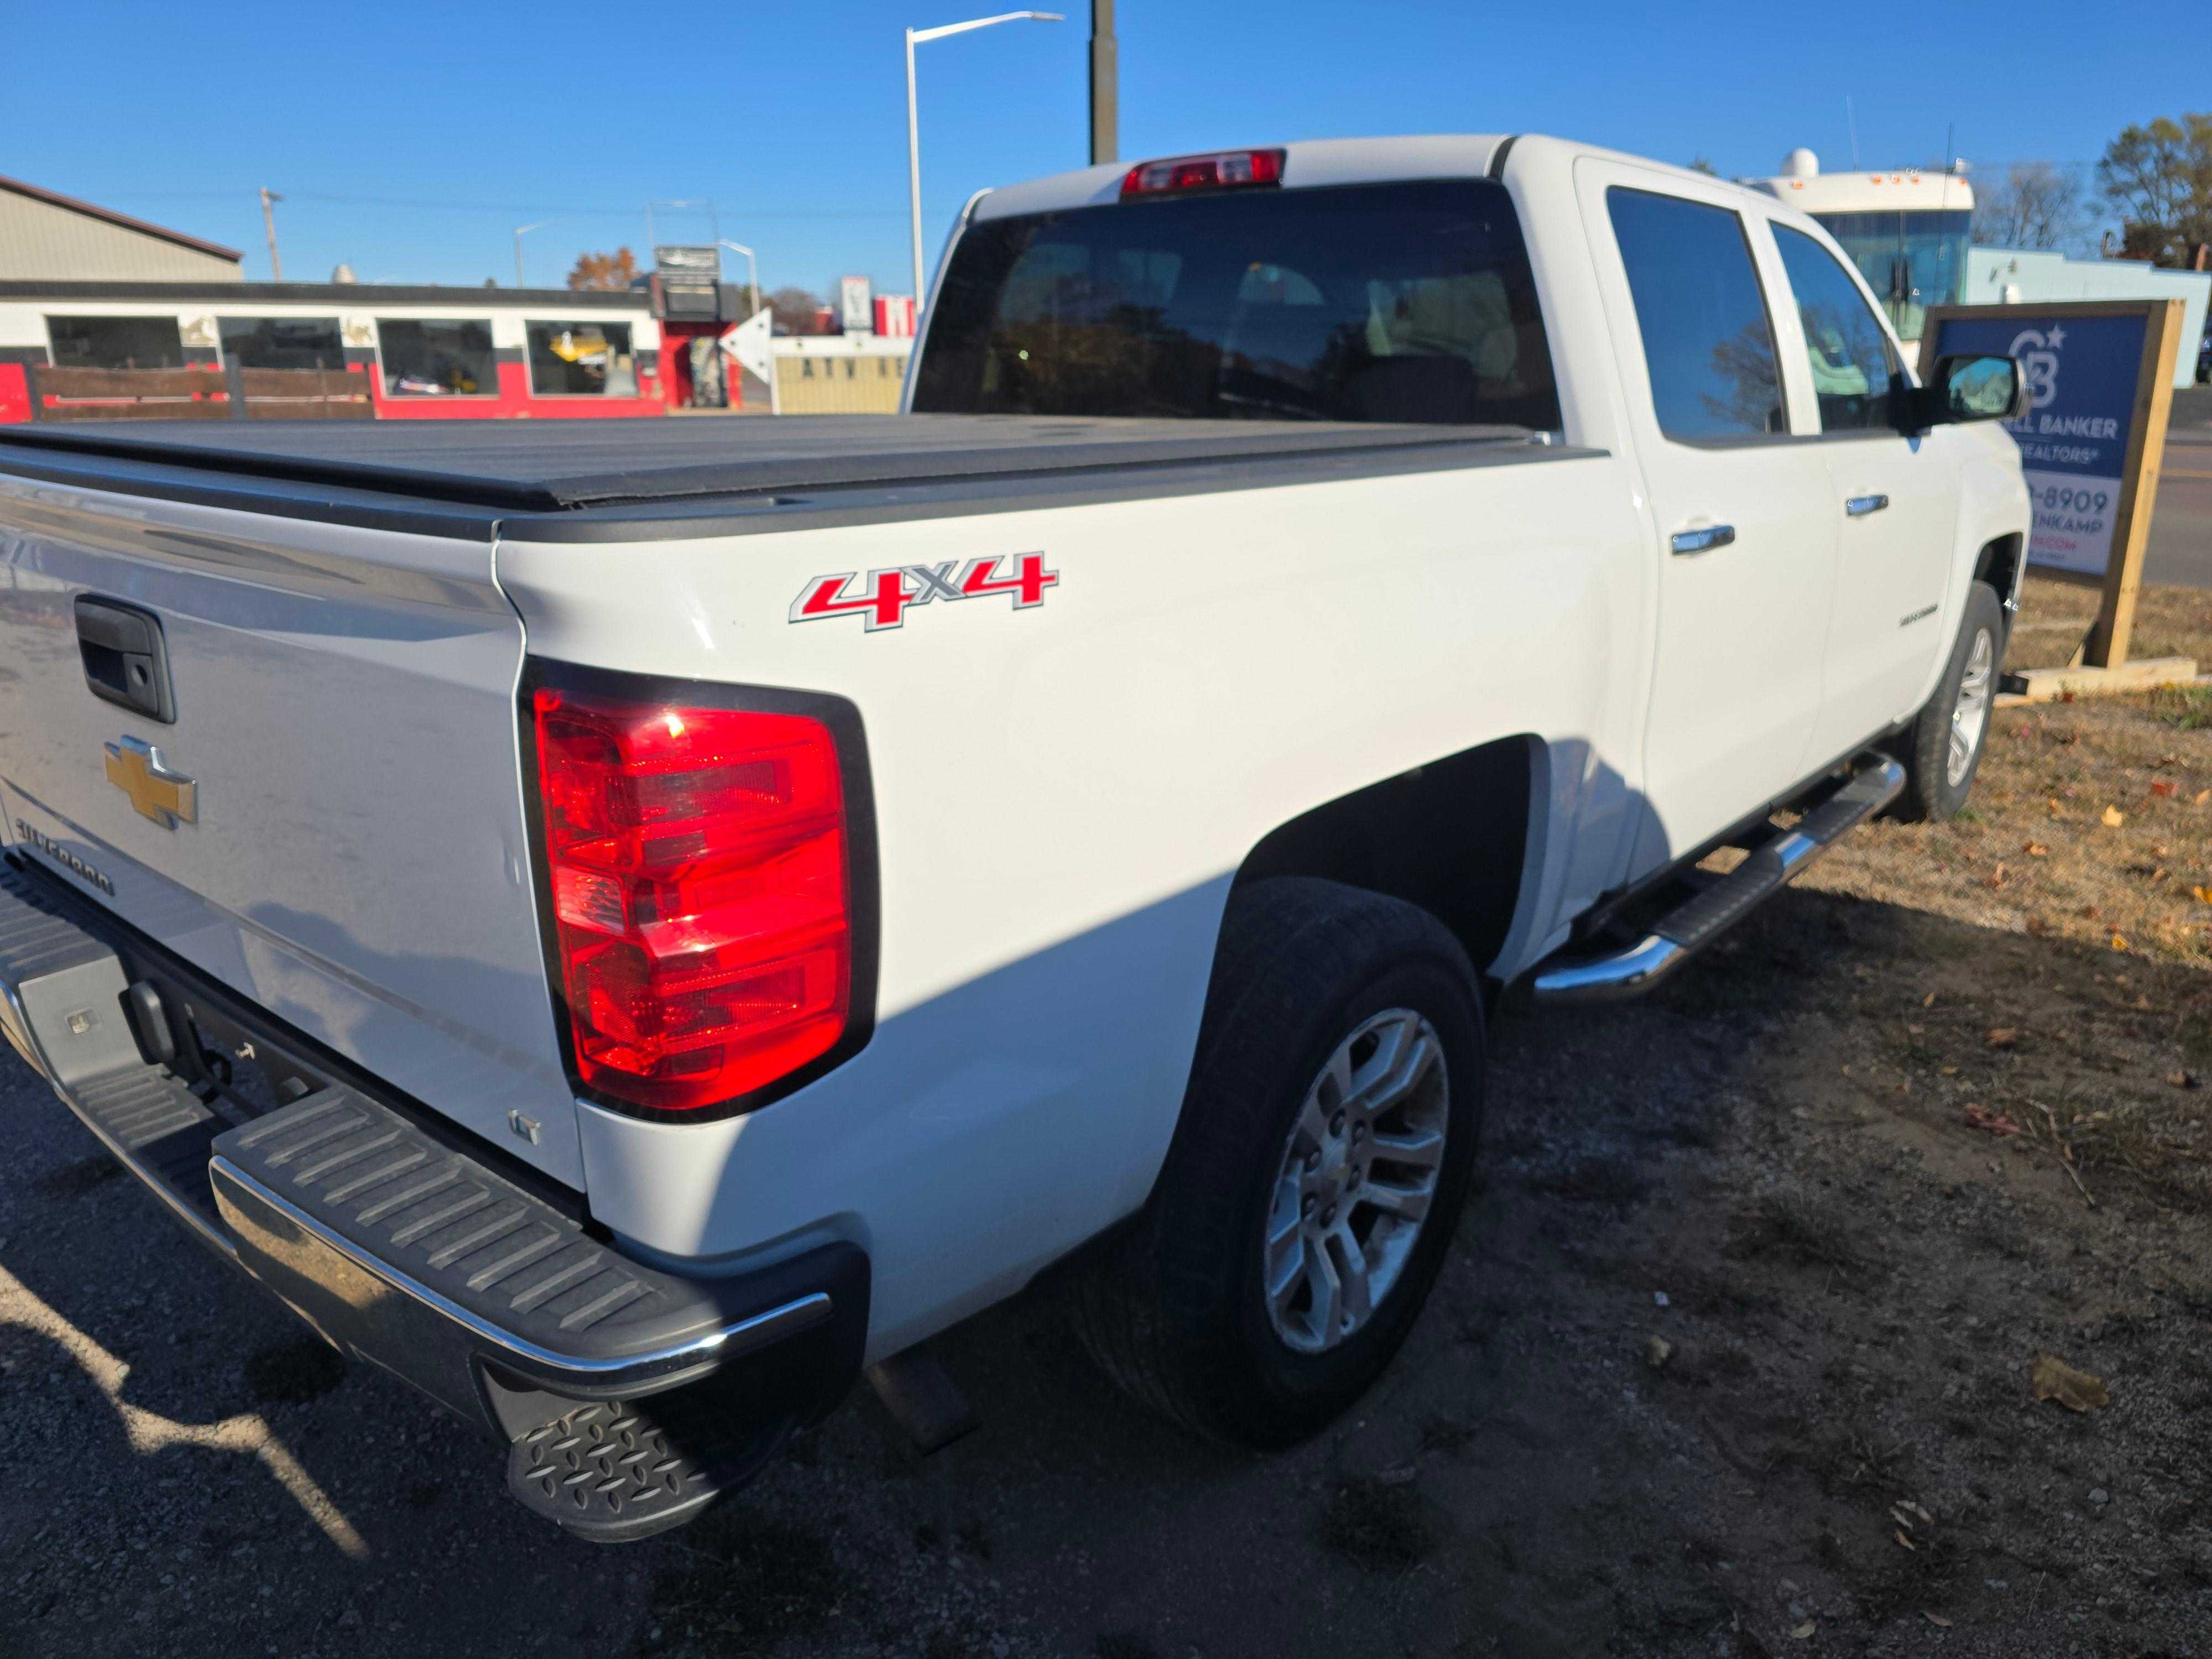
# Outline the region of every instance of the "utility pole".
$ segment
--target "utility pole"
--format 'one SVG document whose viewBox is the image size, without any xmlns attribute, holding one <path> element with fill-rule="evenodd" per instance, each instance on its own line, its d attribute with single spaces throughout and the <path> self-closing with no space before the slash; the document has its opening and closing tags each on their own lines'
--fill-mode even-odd
<svg viewBox="0 0 2212 1659">
<path fill-rule="evenodd" d="M 1118 160 L 1118 63 L 1114 18 L 1114 0 L 1091 0 L 1092 34 L 1090 49 L 1091 161 L 1095 165 Z"/>
<path fill-rule="evenodd" d="M 285 198 L 264 186 L 258 192 L 272 266 L 272 280 L 283 282 L 281 264 L 273 215 L 273 204 Z"/>
</svg>

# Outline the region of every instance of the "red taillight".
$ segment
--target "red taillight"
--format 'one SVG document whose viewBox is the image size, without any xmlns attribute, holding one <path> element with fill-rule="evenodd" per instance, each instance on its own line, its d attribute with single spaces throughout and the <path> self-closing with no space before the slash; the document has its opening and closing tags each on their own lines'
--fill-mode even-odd
<svg viewBox="0 0 2212 1659">
<path fill-rule="evenodd" d="M 851 1012 L 854 935 L 845 800 L 836 743 L 827 725 L 801 715 L 638 702 L 541 687 L 532 694 L 546 857 L 562 981 L 579 1079 L 592 1090 L 635 1105 L 678 1113 L 713 1107 L 763 1087 L 829 1051 L 846 1030 Z"/>
<path fill-rule="evenodd" d="M 1285 153 L 1282 149 L 1228 151 L 1139 163 L 1125 175 L 1121 190 L 1121 198 L 1280 184 Z"/>
</svg>

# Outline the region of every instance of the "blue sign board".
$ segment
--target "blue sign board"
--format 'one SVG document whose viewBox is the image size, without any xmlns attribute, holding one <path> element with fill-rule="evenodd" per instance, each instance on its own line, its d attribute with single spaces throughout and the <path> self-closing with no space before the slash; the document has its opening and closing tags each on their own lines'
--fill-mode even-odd
<svg viewBox="0 0 2212 1659">
<path fill-rule="evenodd" d="M 2026 369 L 2031 405 L 2022 418 L 2005 423 L 2019 445 L 2034 512 L 2028 553 L 2031 562 L 2101 576 L 2108 568 L 2136 398 L 2148 317 L 2039 317 L 2033 307 L 1991 307 L 1973 316 L 1945 315 L 1938 322 L 1935 356 L 1992 355 L 2017 357 Z"/>
</svg>

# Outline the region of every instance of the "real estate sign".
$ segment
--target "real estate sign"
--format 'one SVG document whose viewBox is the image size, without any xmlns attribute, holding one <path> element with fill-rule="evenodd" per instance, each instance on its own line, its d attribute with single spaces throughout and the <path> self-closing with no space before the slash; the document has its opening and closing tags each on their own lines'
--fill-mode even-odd
<svg viewBox="0 0 2212 1659">
<path fill-rule="evenodd" d="M 2008 307 L 1980 308 L 1984 315 L 1946 317 L 1939 325 L 1936 356 L 1984 354 L 2016 357 L 2026 370 L 2031 404 L 2024 416 L 2006 424 L 2018 443 L 2035 515 L 2028 556 L 2032 563 L 2100 576 L 2110 564 L 2115 519 L 2124 483 L 2148 319 L 2145 315 L 2094 318 L 2038 317 Z"/>
<path fill-rule="evenodd" d="M 2103 584 L 2106 601 L 2084 652 L 2087 661 L 2102 666 L 2124 661 L 2165 434 L 2179 319 L 2179 302 L 2166 300 L 1930 307 L 1920 346 L 1923 380 L 1942 356 L 2002 355 L 2020 361 L 2029 392 L 2029 407 L 2021 418 L 2005 423 L 2018 445 L 2033 513 L 2027 557 L 2031 564 Z"/>
</svg>

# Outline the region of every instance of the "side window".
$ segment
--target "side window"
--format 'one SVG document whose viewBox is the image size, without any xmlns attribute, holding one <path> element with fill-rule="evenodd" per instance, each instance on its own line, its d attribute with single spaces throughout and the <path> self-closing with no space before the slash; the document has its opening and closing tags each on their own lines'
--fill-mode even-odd
<svg viewBox="0 0 2212 1659">
<path fill-rule="evenodd" d="M 1893 349 L 1870 307 L 1839 263 L 1812 237 L 1779 223 L 1772 227 L 1783 264 L 1794 293 L 1804 333 L 1823 433 L 1891 428 L 1890 392 L 1899 367 Z"/>
<path fill-rule="evenodd" d="M 1627 272 L 1661 430 L 1668 438 L 1691 442 L 1787 433 L 1772 331 L 1742 221 L 1735 211 L 1686 199 L 1617 186 L 1607 190 L 1608 213 Z"/>
</svg>

